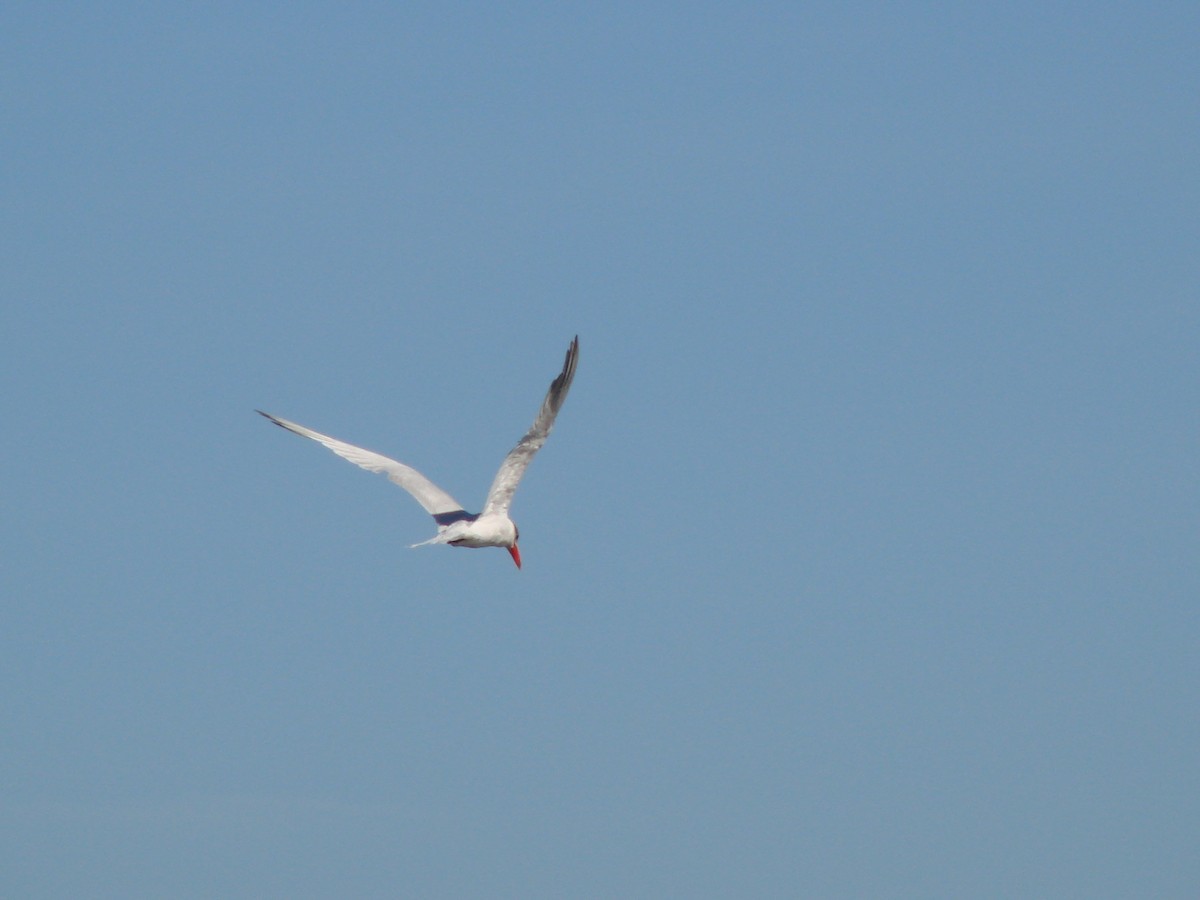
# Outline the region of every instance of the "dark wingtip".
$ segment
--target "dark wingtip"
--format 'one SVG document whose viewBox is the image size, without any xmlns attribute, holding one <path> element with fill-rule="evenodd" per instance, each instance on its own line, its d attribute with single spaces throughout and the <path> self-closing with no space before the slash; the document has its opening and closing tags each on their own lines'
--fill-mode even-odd
<svg viewBox="0 0 1200 900">
<path fill-rule="evenodd" d="M 578 335 L 576 335 L 565 354 L 562 370 L 551 384 L 546 401 L 551 404 L 555 412 L 559 409 L 573 380 L 578 358 Z"/>
<path fill-rule="evenodd" d="M 566 380 L 570 380 L 577 362 L 579 347 L 579 338 L 577 334 L 573 339 L 565 356 L 562 377 Z"/>
</svg>

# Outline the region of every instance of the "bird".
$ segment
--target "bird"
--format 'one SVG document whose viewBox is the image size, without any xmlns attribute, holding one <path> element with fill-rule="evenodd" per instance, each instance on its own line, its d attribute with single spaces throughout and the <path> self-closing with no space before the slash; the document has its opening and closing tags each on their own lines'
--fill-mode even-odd
<svg viewBox="0 0 1200 900">
<path fill-rule="evenodd" d="M 435 519 L 438 529 L 435 537 L 410 546 L 415 547 L 437 544 L 472 548 L 501 547 L 506 549 L 519 570 L 522 564 L 518 543 L 520 531 L 509 515 L 513 495 L 534 456 L 545 443 L 575 377 L 579 354 L 579 340 L 576 334 L 567 351 L 562 369 L 551 384 L 531 427 L 506 456 L 495 475 L 481 513 L 468 513 L 458 501 L 412 467 L 367 449 L 361 448 L 260 410 L 254 410 L 281 428 L 320 443 L 337 455 L 371 472 L 385 474 L 391 481 L 407 491 Z"/>
</svg>

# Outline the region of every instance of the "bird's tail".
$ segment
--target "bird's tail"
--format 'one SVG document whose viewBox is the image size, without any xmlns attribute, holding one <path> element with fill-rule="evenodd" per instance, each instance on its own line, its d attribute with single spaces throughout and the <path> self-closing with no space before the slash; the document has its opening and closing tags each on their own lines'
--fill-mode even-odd
<svg viewBox="0 0 1200 900">
<path fill-rule="evenodd" d="M 410 550 L 416 548 L 429 545 L 445 543 L 447 542 L 443 532 L 425 541 L 409 545 Z"/>
</svg>

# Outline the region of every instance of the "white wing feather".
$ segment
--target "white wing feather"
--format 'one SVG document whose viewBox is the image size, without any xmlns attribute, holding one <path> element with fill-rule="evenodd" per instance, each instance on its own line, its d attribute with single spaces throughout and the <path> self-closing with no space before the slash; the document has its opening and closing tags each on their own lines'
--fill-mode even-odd
<svg viewBox="0 0 1200 900">
<path fill-rule="evenodd" d="M 452 497 L 416 470 L 395 460 L 322 434 L 287 420 L 281 419 L 260 410 L 255 410 L 275 424 L 292 432 L 318 442 L 339 456 L 371 472 L 386 474 L 390 480 L 411 494 L 425 510 L 436 518 L 443 514 L 462 511 L 463 507 Z"/>
<path fill-rule="evenodd" d="M 545 443 L 574 378 L 578 359 L 579 341 L 576 335 L 566 354 L 562 371 L 552 383 L 530 429 L 504 459 L 491 485 L 482 515 L 497 514 L 507 515 L 514 493 L 529 464 L 536 453 Z"/>
</svg>

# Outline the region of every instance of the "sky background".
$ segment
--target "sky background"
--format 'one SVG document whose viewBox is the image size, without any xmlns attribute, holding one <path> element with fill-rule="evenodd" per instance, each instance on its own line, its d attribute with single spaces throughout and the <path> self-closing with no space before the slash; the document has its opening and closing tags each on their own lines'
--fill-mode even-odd
<svg viewBox="0 0 1200 900">
<path fill-rule="evenodd" d="M 6 4 L 0 14 L 0 420 L 7 443 L 0 489 L 0 894 L 7 897 L 1195 897 L 1200 889 L 1200 465 L 1200 116 L 1200 9 L 1194 3 L 818 4 Z M 579 374 L 553 435 L 515 496 L 525 569 L 498 550 L 410 549 L 434 524 L 402 490 L 264 422 L 256 407 L 404 460 L 476 509 L 500 460 L 528 425 L 574 334 L 581 335 Z"/>
</svg>

